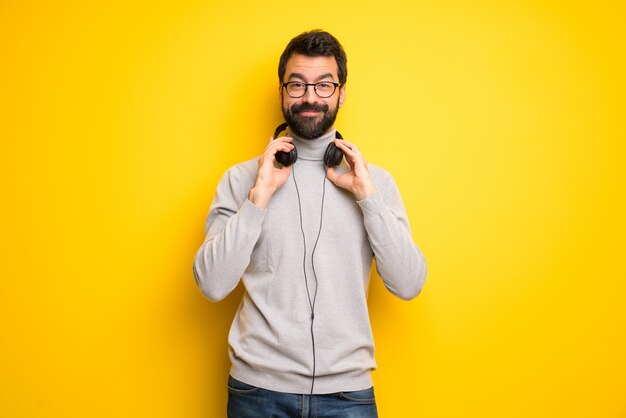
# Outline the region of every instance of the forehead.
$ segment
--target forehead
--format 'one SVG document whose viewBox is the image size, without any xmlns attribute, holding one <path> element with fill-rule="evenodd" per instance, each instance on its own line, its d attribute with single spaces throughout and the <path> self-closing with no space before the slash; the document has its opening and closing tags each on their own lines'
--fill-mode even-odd
<svg viewBox="0 0 626 418">
<path fill-rule="evenodd" d="M 329 74 L 334 80 L 338 80 L 338 67 L 334 56 L 314 56 L 314 57 L 298 54 L 293 54 L 286 63 L 285 72 L 285 79 L 293 78 L 295 74 L 299 77 L 304 77 L 305 81 L 315 81 L 319 78 Z"/>
</svg>

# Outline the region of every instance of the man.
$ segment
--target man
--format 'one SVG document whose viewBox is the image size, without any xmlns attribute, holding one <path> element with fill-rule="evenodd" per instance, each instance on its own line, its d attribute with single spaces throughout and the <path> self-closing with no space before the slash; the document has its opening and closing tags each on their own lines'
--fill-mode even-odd
<svg viewBox="0 0 626 418">
<path fill-rule="evenodd" d="M 228 417 L 377 417 L 371 374 L 375 367 L 374 348 L 367 307 L 367 296 L 372 259 L 375 255 L 377 269 L 387 288 L 400 298 L 411 299 L 420 292 L 427 274 L 422 254 L 413 242 L 405 210 L 394 181 L 385 170 L 368 164 L 356 145 L 341 139 L 334 127 L 335 117 L 345 101 L 347 72 L 345 52 L 337 40 L 327 32 L 317 30 L 300 34 L 288 44 L 279 61 L 280 100 L 287 125 L 287 135 L 271 140 L 262 157 L 233 166 L 220 181 L 208 215 L 206 239 L 194 259 L 194 276 L 203 293 L 211 300 L 220 301 L 235 288 L 241 278 L 246 290 L 229 332 L 229 353 L 232 364 L 228 385 Z M 340 164 L 328 157 L 328 152 L 340 158 Z"/>
</svg>

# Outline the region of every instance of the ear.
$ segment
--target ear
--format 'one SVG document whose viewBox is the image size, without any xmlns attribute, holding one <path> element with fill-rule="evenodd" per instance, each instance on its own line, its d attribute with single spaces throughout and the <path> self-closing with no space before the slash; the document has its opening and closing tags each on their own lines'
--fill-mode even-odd
<svg viewBox="0 0 626 418">
<path fill-rule="evenodd" d="M 339 103 L 338 105 L 340 109 L 342 107 L 345 100 L 346 92 L 346 86 L 345 84 L 340 88 L 339 93 Z"/>
<path fill-rule="evenodd" d="M 279 101 L 279 102 L 282 108 L 283 100 L 282 90 L 282 86 L 279 82 L 278 88 L 278 92 L 277 90 Z"/>
</svg>

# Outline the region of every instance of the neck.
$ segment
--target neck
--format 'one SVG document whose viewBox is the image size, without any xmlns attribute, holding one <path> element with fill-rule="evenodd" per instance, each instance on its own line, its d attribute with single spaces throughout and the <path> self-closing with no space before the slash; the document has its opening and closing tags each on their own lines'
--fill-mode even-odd
<svg viewBox="0 0 626 418">
<path fill-rule="evenodd" d="M 313 139 L 305 139 L 298 137 L 289 127 L 286 134 L 294 139 L 294 144 L 297 148 L 298 154 L 298 158 L 301 158 L 305 160 L 317 160 L 322 161 L 328 144 L 334 140 L 336 131 L 334 127 L 331 127 L 328 131 L 321 136 Z"/>
</svg>

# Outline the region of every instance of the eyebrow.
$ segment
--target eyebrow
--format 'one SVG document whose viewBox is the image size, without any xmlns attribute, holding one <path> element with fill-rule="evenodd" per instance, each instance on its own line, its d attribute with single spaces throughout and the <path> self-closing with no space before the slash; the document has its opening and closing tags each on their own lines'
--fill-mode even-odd
<svg viewBox="0 0 626 418">
<path fill-rule="evenodd" d="M 290 80 L 294 78 L 296 78 L 305 81 L 305 78 L 303 74 L 299 73 L 291 73 L 288 78 Z M 326 73 L 321 75 L 314 81 L 320 81 L 326 78 L 330 78 L 334 81 L 333 74 L 331 73 Z"/>
</svg>

